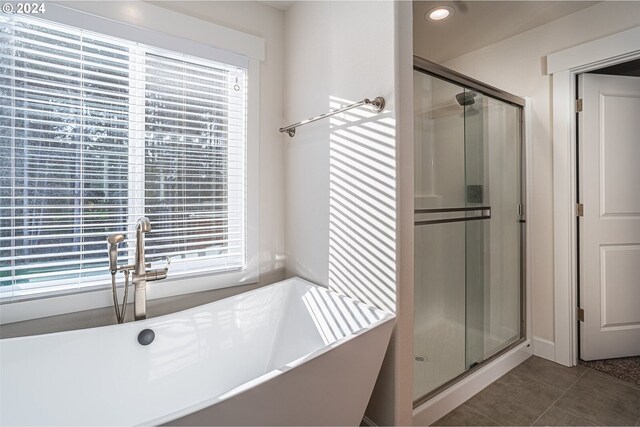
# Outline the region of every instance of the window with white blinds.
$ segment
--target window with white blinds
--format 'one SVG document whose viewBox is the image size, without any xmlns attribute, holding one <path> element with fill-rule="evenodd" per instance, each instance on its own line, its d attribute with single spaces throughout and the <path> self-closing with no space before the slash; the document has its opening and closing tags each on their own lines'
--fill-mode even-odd
<svg viewBox="0 0 640 427">
<path fill-rule="evenodd" d="M 246 249 L 246 154 L 247 68 L 198 58 L 28 17 L 0 17 L 0 299 L 13 300 L 62 292 L 110 286 L 106 238 L 111 233 L 127 232 L 128 239 L 120 245 L 119 264 L 132 263 L 135 249 L 135 222 L 144 215 L 150 218 L 153 230 L 145 235 L 147 261 L 171 257 L 170 277 L 208 272 L 227 272 L 245 267 Z"/>
</svg>

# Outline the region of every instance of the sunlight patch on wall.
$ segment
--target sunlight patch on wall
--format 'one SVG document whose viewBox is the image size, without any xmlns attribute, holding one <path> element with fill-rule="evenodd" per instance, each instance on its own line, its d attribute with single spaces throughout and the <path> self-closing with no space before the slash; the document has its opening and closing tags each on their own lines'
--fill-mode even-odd
<svg viewBox="0 0 640 427">
<path fill-rule="evenodd" d="M 395 122 L 391 112 L 386 110 L 378 114 L 364 106 L 332 117 L 330 121 L 329 181 L 329 287 L 351 297 L 395 313 L 396 260 L 395 255 L 396 251 Z M 347 106 L 355 101 L 331 96 L 330 101 L 330 110 Z"/>
</svg>

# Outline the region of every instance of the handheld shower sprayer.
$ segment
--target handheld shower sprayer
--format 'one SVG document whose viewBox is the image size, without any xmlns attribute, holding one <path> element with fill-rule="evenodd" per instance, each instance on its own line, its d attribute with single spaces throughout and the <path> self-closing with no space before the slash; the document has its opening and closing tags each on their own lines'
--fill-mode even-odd
<svg viewBox="0 0 640 427">
<path fill-rule="evenodd" d="M 118 301 L 116 286 L 116 276 L 118 269 L 117 257 L 118 255 L 118 245 L 125 240 L 125 236 L 122 234 L 113 234 L 108 236 L 107 240 L 108 246 L 109 268 L 111 273 L 113 298 L 116 317 L 118 323 L 123 323 L 125 317 L 128 294 L 128 283 L 129 271 L 125 269 L 124 271 L 125 277 L 125 283 L 124 298 L 121 307 Z"/>
<path fill-rule="evenodd" d="M 107 237 L 107 241 L 109 245 L 108 253 L 109 255 L 109 267 L 112 275 L 116 274 L 118 268 L 117 263 L 118 244 L 125 240 L 125 236 L 121 234 L 113 234 Z"/>
</svg>

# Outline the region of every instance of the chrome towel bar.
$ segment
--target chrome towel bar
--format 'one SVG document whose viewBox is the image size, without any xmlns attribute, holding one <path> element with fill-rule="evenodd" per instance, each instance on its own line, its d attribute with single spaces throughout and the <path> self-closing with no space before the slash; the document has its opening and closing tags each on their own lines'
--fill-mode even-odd
<svg viewBox="0 0 640 427">
<path fill-rule="evenodd" d="M 315 117 L 295 123 L 285 127 L 280 128 L 278 132 L 282 133 L 286 132 L 292 138 L 295 134 L 295 129 L 300 126 L 320 120 L 351 109 L 359 107 L 363 105 L 370 105 L 376 113 L 382 112 L 385 107 L 385 101 L 383 97 L 377 97 L 373 100 L 366 98 L 359 102 L 354 103 L 338 109 L 330 111 Z"/>
</svg>

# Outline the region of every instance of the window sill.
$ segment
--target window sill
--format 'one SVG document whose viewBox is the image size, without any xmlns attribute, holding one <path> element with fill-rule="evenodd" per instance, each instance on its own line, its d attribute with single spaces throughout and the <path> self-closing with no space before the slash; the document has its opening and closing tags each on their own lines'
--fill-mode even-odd
<svg viewBox="0 0 640 427">
<path fill-rule="evenodd" d="M 110 288 L 48 297 L 21 301 L 3 303 L 0 307 L 0 325 L 17 322 L 113 306 L 112 292 Z M 207 291 L 257 283 L 259 278 L 258 272 L 253 269 L 246 269 L 216 274 L 206 273 L 190 276 L 171 279 L 170 277 L 160 281 L 147 283 L 147 301 Z M 123 292 L 123 278 L 119 277 L 118 295 L 122 298 Z M 129 289 L 128 303 L 133 303 L 133 288 L 132 285 Z"/>
<path fill-rule="evenodd" d="M 102 308 L 89 310 L 42 318 L 2 325 L 0 329 L 0 339 L 4 339 L 69 331 L 116 325 L 115 315 L 112 307 L 104 307 Z M 263 284 L 255 283 L 224 288 L 165 298 L 149 301 L 147 307 L 147 318 L 153 318 L 189 309 L 198 306 L 216 301 L 256 289 Z M 133 322 L 133 305 L 129 303 L 125 322 Z"/>
</svg>

